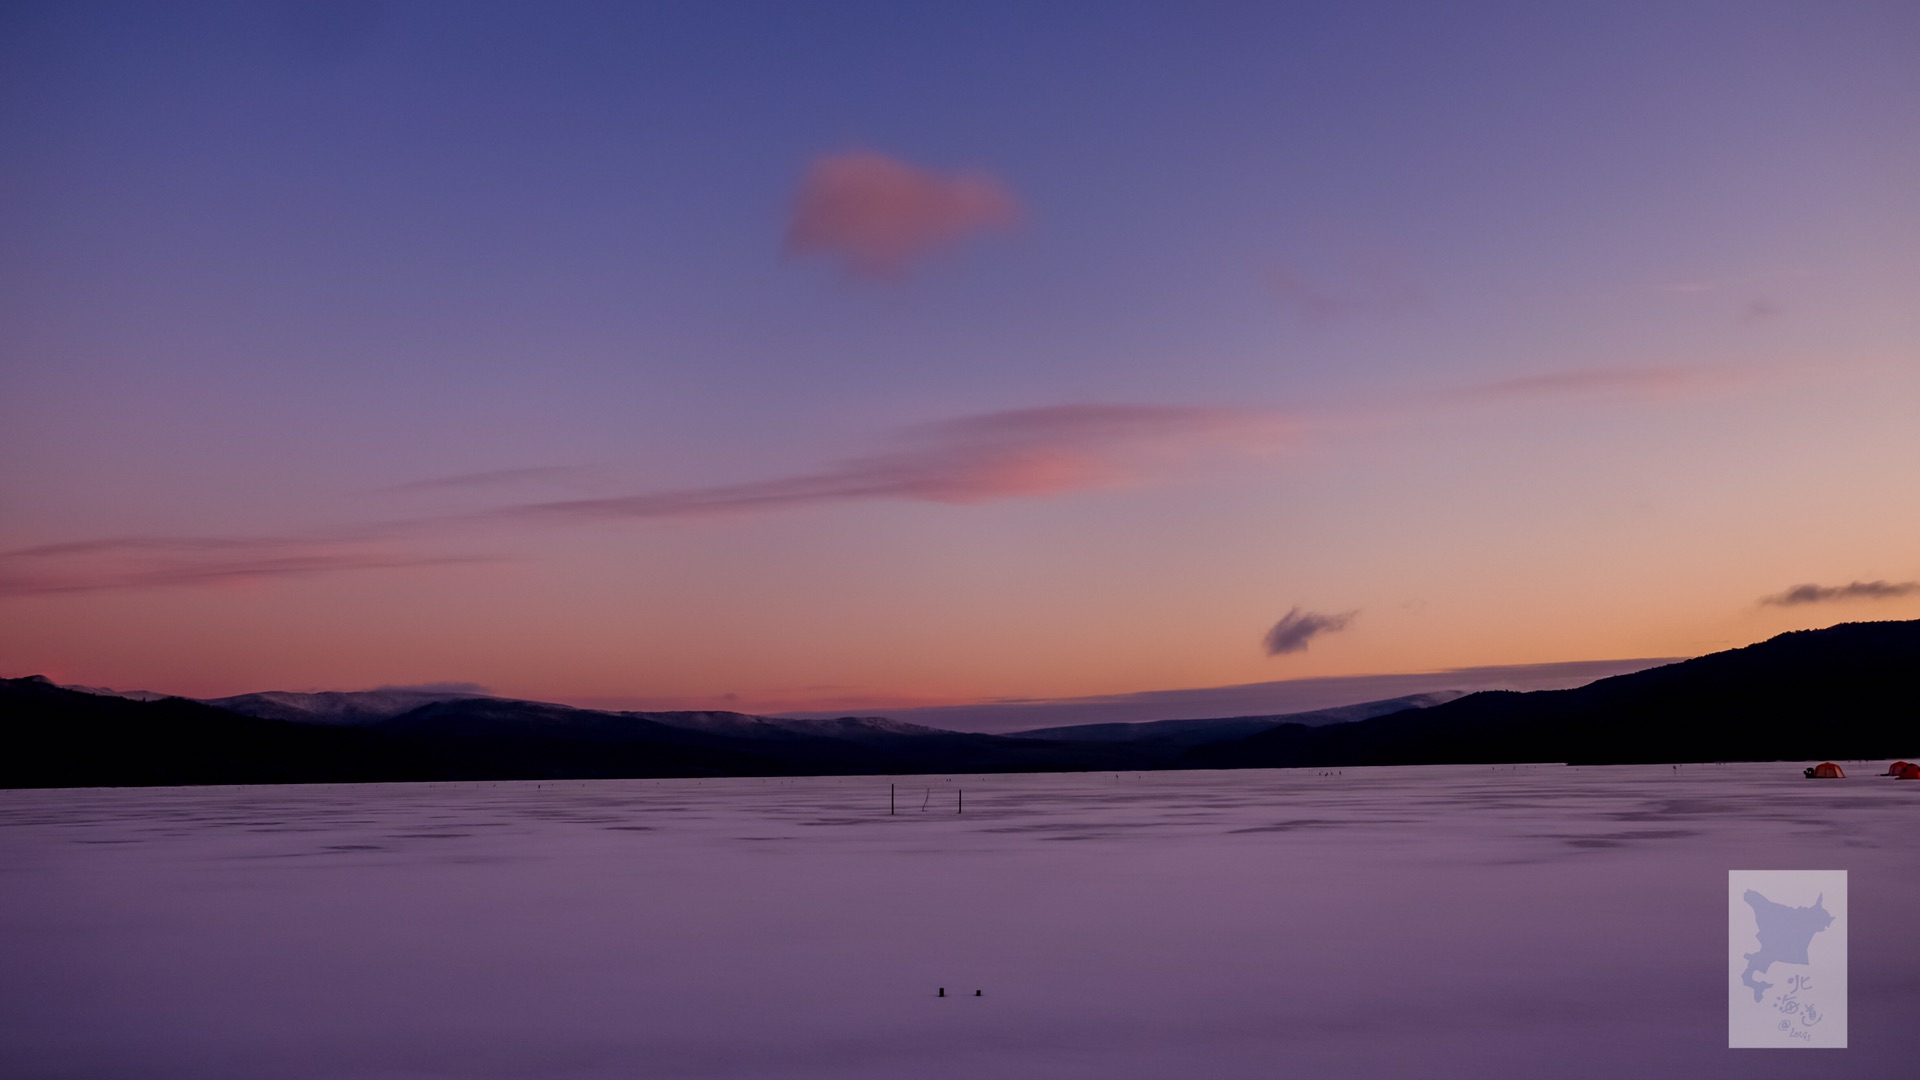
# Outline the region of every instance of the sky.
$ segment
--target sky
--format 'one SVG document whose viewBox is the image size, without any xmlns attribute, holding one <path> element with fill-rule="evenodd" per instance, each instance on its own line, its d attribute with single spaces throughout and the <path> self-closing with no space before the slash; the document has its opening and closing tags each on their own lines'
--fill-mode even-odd
<svg viewBox="0 0 1920 1080">
<path fill-rule="evenodd" d="M 196 695 L 468 682 L 511 696 L 606 707 L 864 711 L 1145 695 L 1261 684 L 1695 655 L 1842 620 L 1920 618 L 1920 7 L 1905 3 L 1431 4 L 53 3 L 4 2 L 0 26 L 0 674 Z"/>
</svg>

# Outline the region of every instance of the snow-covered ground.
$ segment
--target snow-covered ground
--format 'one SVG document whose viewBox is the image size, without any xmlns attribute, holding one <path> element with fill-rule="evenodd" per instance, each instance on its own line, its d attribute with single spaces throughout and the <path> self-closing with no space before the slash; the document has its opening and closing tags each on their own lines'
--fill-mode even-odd
<svg viewBox="0 0 1920 1080">
<path fill-rule="evenodd" d="M 1587 768 L 1544 766 L 902 778 L 890 818 L 886 777 L 0 792 L 0 1073 L 10 1077 L 244 1078 L 1007 1077 L 1896 1077 L 1920 1075 L 1920 785 L 1854 773 L 1847 781 L 1807 782 L 1796 764 Z M 1829 1051 L 1727 1050 L 1726 872 L 1732 867 L 1850 870 L 1851 1049 Z"/>
</svg>

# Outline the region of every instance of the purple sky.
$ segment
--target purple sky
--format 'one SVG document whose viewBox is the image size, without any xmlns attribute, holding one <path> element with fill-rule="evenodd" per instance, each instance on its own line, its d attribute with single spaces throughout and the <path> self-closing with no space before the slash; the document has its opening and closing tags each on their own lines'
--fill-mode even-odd
<svg viewBox="0 0 1920 1080">
<path fill-rule="evenodd" d="M 462 680 L 537 699 L 800 711 L 1123 695 L 1262 682 L 1696 653 L 1841 619 L 1920 617 L 1920 199 L 1920 9 L 1910 4 L 1427 5 L 341 3 L 13 3 L 0 10 L 0 401 L 0 673 L 200 694 Z"/>
</svg>

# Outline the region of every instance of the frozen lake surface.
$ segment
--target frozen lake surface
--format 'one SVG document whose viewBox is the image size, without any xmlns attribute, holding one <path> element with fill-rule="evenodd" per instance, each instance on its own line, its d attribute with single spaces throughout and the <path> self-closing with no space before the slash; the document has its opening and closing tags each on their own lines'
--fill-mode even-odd
<svg viewBox="0 0 1920 1080">
<path fill-rule="evenodd" d="M 1920 785 L 1852 772 L 1848 781 L 1806 782 L 1793 764 L 1590 767 L 1532 766 L 903 778 L 892 818 L 885 777 L 0 792 L 0 1073 L 10 1077 L 242 1078 L 1043 1077 L 1904 1077 L 1920 1072 Z M 1851 1049 L 1727 1050 L 1726 872 L 1734 867 L 1850 870 Z"/>
</svg>

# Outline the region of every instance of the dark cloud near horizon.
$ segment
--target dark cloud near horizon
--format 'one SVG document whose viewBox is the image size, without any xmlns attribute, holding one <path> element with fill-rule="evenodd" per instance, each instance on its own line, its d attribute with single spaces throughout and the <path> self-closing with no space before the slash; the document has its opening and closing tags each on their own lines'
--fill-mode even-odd
<svg viewBox="0 0 1920 1080">
<path fill-rule="evenodd" d="M 1779 593 L 1762 598 L 1761 604 L 1769 606 L 1789 606 L 1857 600 L 1877 600 L 1894 599 L 1920 593 L 1920 581 L 1890 582 L 1877 580 L 1868 582 L 1856 581 L 1840 586 L 1824 586 L 1810 583 L 1798 585 Z"/>
<path fill-rule="evenodd" d="M 1357 615 L 1358 611 L 1333 614 L 1327 614 L 1304 611 L 1296 606 L 1274 625 L 1263 638 L 1263 646 L 1269 657 L 1305 651 L 1311 640 L 1323 634 L 1338 632 L 1345 629 Z"/>
</svg>

